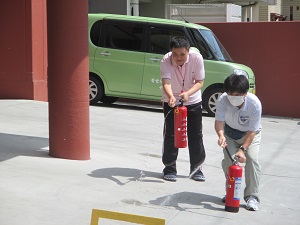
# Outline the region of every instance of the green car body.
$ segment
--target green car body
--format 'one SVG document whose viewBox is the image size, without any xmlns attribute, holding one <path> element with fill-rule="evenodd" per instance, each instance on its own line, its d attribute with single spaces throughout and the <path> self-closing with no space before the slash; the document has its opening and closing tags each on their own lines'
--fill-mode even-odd
<svg viewBox="0 0 300 225">
<path fill-rule="evenodd" d="M 202 89 L 203 97 L 203 106 L 210 116 L 215 114 L 215 103 L 218 97 L 223 91 L 223 83 L 226 77 L 234 73 L 242 74 L 248 77 L 250 85 L 249 91 L 255 93 L 255 80 L 253 72 L 249 67 L 241 64 L 234 63 L 225 49 L 214 35 L 211 30 L 201 25 L 174 20 L 109 14 L 89 14 L 89 41 L 90 103 L 94 104 L 100 101 L 106 103 L 114 103 L 119 97 L 126 98 L 155 101 L 161 101 L 161 91 L 162 85 L 160 77 L 160 62 L 165 53 L 169 52 L 169 41 L 174 36 L 185 36 L 190 42 L 192 47 L 199 51 L 202 55 L 204 59 L 205 71 L 205 81 Z"/>
</svg>

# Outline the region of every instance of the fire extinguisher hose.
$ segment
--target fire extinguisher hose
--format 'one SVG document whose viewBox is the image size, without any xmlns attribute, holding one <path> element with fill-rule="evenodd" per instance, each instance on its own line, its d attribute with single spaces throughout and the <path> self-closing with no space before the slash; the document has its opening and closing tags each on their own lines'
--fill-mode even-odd
<svg viewBox="0 0 300 225">
<path fill-rule="evenodd" d="M 236 163 L 238 161 L 235 159 L 233 159 L 229 152 L 228 148 L 226 146 L 225 149 L 228 155 L 232 162 L 232 163 Z"/>
</svg>

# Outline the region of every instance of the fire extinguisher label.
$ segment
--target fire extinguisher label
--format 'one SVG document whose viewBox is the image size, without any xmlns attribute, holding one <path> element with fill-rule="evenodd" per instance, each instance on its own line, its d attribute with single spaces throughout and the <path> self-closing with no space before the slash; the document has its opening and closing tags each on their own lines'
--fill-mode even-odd
<svg viewBox="0 0 300 225">
<path fill-rule="evenodd" d="M 241 193 L 242 179 L 241 177 L 236 177 L 235 179 L 234 194 L 234 200 L 240 200 Z"/>
</svg>

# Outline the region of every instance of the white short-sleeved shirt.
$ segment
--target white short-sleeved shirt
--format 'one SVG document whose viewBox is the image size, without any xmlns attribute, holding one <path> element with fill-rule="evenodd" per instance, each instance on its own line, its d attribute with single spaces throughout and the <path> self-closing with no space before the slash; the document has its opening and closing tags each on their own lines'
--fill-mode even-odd
<svg viewBox="0 0 300 225">
<path fill-rule="evenodd" d="M 227 97 L 227 93 L 223 93 L 218 99 L 217 104 L 215 118 L 216 121 L 225 121 L 226 124 L 233 128 L 244 132 L 249 131 L 256 132 L 261 130 L 261 122 L 262 106 L 260 101 L 257 96 L 251 93 L 247 93 L 244 105 L 240 109 L 232 105 L 229 101 Z"/>
<path fill-rule="evenodd" d="M 194 50 L 190 50 L 187 60 L 182 67 L 178 66 L 172 58 L 172 52 L 167 53 L 163 58 L 160 65 L 161 79 L 168 79 L 171 81 L 171 85 L 174 97 L 177 99 L 177 105 L 180 98 L 179 95 L 180 95 L 182 88 L 184 92 L 189 90 L 195 83 L 195 80 L 204 80 L 205 76 L 204 64 L 202 55 Z M 185 102 L 185 105 L 189 105 L 197 103 L 202 101 L 201 89 L 189 97 L 188 102 Z M 162 102 L 168 102 L 169 99 L 162 88 Z M 183 77 L 185 77 L 184 82 L 184 88 L 183 85 Z"/>
</svg>

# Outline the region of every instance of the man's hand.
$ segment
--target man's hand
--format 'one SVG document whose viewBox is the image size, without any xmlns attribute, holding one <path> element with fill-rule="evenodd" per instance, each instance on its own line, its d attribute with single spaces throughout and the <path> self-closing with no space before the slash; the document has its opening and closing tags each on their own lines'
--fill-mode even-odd
<svg viewBox="0 0 300 225">
<path fill-rule="evenodd" d="M 168 102 L 168 105 L 173 108 L 174 107 L 175 107 L 176 102 L 176 98 L 173 96 L 171 96 Z"/>
<path fill-rule="evenodd" d="M 238 161 L 241 163 L 245 163 L 246 162 L 246 158 L 244 152 L 240 149 L 236 154 L 237 158 L 238 156 Z"/>
<path fill-rule="evenodd" d="M 224 126 L 225 122 L 223 121 L 217 121 L 216 119 L 215 124 L 215 129 L 218 136 L 218 145 L 222 147 L 223 148 L 225 148 L 227 146 L 226 139 L 224 135 Z"/>
<path fill-rule="evenodd" d="M 189 98 L 189 96 L 187 92 L 184 92 L 182 93 L 178 96 L 182 98 L 184 102 L 187 102 Z"/>
<path fill-rule="evenodd" d="M 225 136 L 221 135 L 218 140 L 218 145 L 222 147 L 223 148 L 225 148 L 227 145 Z"/>
</svg>

